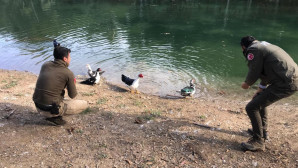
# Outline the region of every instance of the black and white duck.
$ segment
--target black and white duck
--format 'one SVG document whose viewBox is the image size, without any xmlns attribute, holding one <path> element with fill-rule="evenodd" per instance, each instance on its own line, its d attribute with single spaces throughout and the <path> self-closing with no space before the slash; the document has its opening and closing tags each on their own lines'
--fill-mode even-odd
<svg viewBox="0 0 298 168">
<path fill-rule="evenodd" d="M 99 68 L 95 71 L 92 71 L 92 70 L 89 64 L 87 64 L 88 71 L 87 72 L 90 77 L 90 78 L 84 81 L 80 82 L 81 84 L 94 85 L 99 83 L 101 76 L 105 71 L 102 71 L 101 68 Z"/>
<path fill-rule="evenodd" d="M 124 83 L 130 88 L 131 93 L 134 93 L 135 90 L 137 94 L 138 93 L 140 92 L 136 89 L 139 87 L 139 79 L 145 77 L 141 74 L 140 74 L 136 77 L 138 78 L 133 79 L 126 76 L 122 74 L 122 77 L 121 78 Z"/>
<path fill-rule="evenodd" d="M 96 73 L 98 70 L 100 75 L 106 71 L 103 71 L 99 68 L 98 67 L 96 71 L 94 71 L 92 70 L 90 65 L 88 63 L 86 66 L 88 70 L 87 72 L 90 77 L 95 77 L 96 75 Z"/>
</svg>

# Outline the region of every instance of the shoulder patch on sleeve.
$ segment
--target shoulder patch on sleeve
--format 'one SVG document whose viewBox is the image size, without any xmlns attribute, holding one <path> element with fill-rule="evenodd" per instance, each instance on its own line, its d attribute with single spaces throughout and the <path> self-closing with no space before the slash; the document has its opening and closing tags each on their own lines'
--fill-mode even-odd
<svg viewBox="0 0 298 168">
<path fill-rule="evenodd" d="M 251 53 L 250 52 L 247 56 L 247 58 L 249 61 L 254 59 L 254 55 Z"/>
</svg>

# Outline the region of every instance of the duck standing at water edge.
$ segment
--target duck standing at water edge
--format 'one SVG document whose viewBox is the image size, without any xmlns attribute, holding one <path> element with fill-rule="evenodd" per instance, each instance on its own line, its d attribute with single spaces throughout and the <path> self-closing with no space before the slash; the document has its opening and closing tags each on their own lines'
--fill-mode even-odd
<svg viewBox="0 0 298 168">
<path fill-rule="evenodd" d="M 88 72 L 87 72 L 90 77 L 90 78 L 84 81 L 80 82 L 82 84 L 92 85 L 97 84 L 99 83 L 101 76 L 105 71 L 102 71 L 101 68 L 99 68 L 95 71 L 92 71 L 92 70 L 89 64 L 87 64 Z"/>
<path fill-rule="evenodd" d="M 184 87 L 183 90 L 182 88 L 180 92 L 182 96 L 187 97 L 188 96 L 193 97 L 193 95 L 194 95 L 196 91 L 194 82 L 195 82 L 193 78 L 191 81 L 190 79 L 190 86 Z"/>
<path fill-rule="evenodd" d="M 87 72 L 90 77 L 95 77 L 96 76 L 96 72 L 99 71 L 101 71 L 100 67 L 99 69 L 98 67 L 97 71 L 92 71 L 91 67 L 88 63 L 86 66 L 88 70 Z M 101 74 L 100 73 L 100 75 L 101 75 Z"/>
<path fill-rule="evenodd" d="M 131 93 L 134 93 L 135 90 L 138 95 L 139 91 L 137 89 L 139 85 L 139 79 L 144 77 L 143 76 L 142 74 L 139 74 L 137 78 L 136 79 L 132 79 L 122 74 L 122 80 L 130 89 Z"/>
</svg>

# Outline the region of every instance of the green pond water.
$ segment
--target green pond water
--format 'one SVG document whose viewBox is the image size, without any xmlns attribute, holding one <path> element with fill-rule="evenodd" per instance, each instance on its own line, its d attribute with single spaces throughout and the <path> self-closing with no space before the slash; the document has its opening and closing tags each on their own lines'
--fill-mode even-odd
<svg viewBox="0 0 298 168">
<path fill-rule="evenodd" d="M 77 75 L 87 75 L 86 64 L 90 64 L 94 69 L 99 67 L 106 71 L 103 76 L 110 82 L 125 86 L 121 81 L 121 73 L 135 78 L 141 72 L 145 77 L 141 80 L 139 91 L 147 93 L 161 95 L 177 95 L 176 91 L 187 85 L 192 77 L 196 80 L 198 89 L 196 96 L 204 96 L 221 91 L 236 93 L 241 90 L 240 85 L 247 73 L 247 67 L 239 43 L 242 36 L 252 35 L 259 39 L 278 45 L 288 52 L 298 63 L 298 2 L 293 0 L 186 0 L 182 1 L 156 0 L 56 0 L 0 0 L 0 69 L 29 71 L 38 74 L 42 63 L 53 59 L 52 53 L 53 49 L 52 40 L 56 39 L 63 46 L 70 47 L 72 60 L 69 68 Z"/>
</svg>

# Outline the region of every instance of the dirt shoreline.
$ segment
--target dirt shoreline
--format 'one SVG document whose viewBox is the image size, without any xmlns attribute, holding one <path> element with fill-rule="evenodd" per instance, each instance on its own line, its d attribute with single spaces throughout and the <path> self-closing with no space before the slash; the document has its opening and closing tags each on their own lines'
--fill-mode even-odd
<svg viewBox="0 0 298 168">
<path fill-rule="evenodd" d="M 38 76 L 28 72 L 0 70 L 0 135 L 1 139 L 0 152 L 0 167 L 298 167 L 298 161 L 298 125 L 297 121 L 298 111 L 297 99 L 293 98 L 283 100 L 269 107 L 269 131 L 270 141 L 266 142 L 266 150 L 262 152 L 243 152 L 240 147 L 240 143 L 247 140 L 250 136 L 245 132 L 250 126 L 249 120 L 244 111 L 245 105 L 252 95 L 253 91 L 230 94 L 226 91 L 218 92 L 217 97 L 197 97 L 190 99 L 182 99 L 175 97 L 162 97 L 144 94 L 130 94 L 124 86 L 117 86 L 102 80 L 100 85 L 92 86 L 77 84 L 78 94 L 77 99 L 83 99 L 88 101 L 90 107 L 78 115 L 65 116 L 68 125 L 57 127 L 49 125 L 35 110 L 32 100 L 32 96 Z"/>
</svg>

